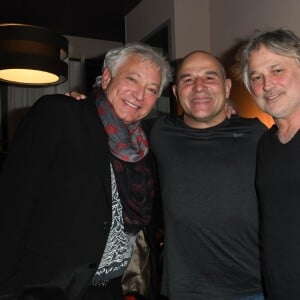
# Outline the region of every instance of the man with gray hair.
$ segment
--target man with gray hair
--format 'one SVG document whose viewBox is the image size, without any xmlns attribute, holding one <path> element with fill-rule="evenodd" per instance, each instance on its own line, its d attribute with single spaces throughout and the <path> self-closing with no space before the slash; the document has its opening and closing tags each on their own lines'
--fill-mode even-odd
<svg viewBox="0 0 300 300">
<path fill-rule="evenodd" d="M 239 71 L 247 88 L 253 96 L 255 101 L 259 108 L 273 117 L 275 124 L 263 135 L 258 144 L 256 185 L 260 206 L 261 220 L 262 266 L 267 298 L 273 300 L 298 300 L 300 296 L 300 236 L 299 232 L 300 224 L 300 204 L 299 200 L 300 190 L 300 162 L 299 158 L 300 146 L 300 49 L 300 38 L 289 30 L 280 29 L 273 31 L 255 34 L 244 46 L 240 54 Z"/>
<path fill-rule="evenodd" d="M 76 101 L 64 95 L 45 95 L 36 102 L 16 133 L 0 175 L 1 206 L 0 213 L 0 238 L 1 242 L 0 271 L 0 299 L 49 300 L 122 300 L 121 279 L 128 265 L 138 232 L 149 224 L 153 201 L 155 197 L 155 172 L 153 160 L 149 150 L 148 141 L 140 121 L 151 111 L 163 89 L 171 78 L 170 66 L 161 53 L 149 46 L 137 43 L 110 50 L 106 55 L 101 80 L 101 90 L 95 99 L 91 97 L 84 101 Z"/>
</svg>

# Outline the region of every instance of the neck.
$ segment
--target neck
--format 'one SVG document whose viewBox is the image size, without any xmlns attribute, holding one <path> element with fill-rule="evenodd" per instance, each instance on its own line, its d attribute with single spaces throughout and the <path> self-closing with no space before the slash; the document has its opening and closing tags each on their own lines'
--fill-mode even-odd
<svg viewBox="0 0 300 300">
<path fill-rule="evenodd" d="M 277 125 L 278 129 L 278 137 L 280 141 L 280 142 L 284 144 L 289 142 L 293 138 L 300 128 L 300 118 L 290 118 L 288 119 L 275 119 L 275 124 Z"/>
<path fill-rule="evenodd" d="M 199 129 L 204 129 L 216 126 L 220 124 L 226 119 L 226 115 L 219 115 L 218 117 L 211 119 L 213 118 L 207 119 L 203 118 L 199 119 L 188 116 L 190 115 L 184 114 L 183 120 L 186 125 L 192 128 Z"/>
</svg>

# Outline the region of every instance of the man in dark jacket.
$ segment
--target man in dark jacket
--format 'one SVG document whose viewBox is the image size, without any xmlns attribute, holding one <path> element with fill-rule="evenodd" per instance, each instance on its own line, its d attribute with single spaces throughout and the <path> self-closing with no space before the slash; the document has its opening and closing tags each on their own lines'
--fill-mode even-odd
<svg viewBox="0 0 300 300">
<path fill-rule="evenodd" d="M 130 259 L 137 232 L 149 223 L 155 180 L 152 160 L 149 154 L 147 138 L 139 122 L 148 114 L 170 78 L 170 66 L 161 54 L 149 46 L 137 43 L 114 49 L 107 53 L 104 62 L 101 83 L 102 91 L 94 98 L 79 102 L 63 95 L 44 96 L 36 102 L 16 133 L 13 143 L 9 150 L 9 154 L 1 170 L 0 185 L 1 196 L 0 225 L 1 254 L 0 259 L 0 299 L 78 300 L 83 299 L 121 299 L 121 278 Z"/>
</svg>

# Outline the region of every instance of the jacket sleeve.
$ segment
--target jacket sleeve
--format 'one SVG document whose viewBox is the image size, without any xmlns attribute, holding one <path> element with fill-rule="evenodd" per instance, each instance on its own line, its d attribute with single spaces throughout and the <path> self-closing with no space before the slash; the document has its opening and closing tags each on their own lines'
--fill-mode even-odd
<svg viewBox="0 0 300 300">
<path fill-rule="evenodd" d="M 43 186 L 47 169 L 51 167 L 51 163 L 55 158 L 55 149 L 56 145 L 59 141 L 62 124 L 60 115 L 63 113 L 59 100 L 63 102 L 65 96 L 61 95 L 54 95 L 52 96 L 44 96 L 37 101 L 20 125 L 16 132 L 7 157 L 3 164 L 0 175 L 0 193 L 1 197 L 0 222 L 0 238 L 1 242 L 0 269 L 0 295 L 6 294 L 5 290 L 13 281 L 17 282 L 15 276 L 18 264 L 22 257 L 22 249 L 25 245 L 26 230 L 28 225 L 28 221 L 33 210 L 39 199 L 39 193 Z"/>
</svg>

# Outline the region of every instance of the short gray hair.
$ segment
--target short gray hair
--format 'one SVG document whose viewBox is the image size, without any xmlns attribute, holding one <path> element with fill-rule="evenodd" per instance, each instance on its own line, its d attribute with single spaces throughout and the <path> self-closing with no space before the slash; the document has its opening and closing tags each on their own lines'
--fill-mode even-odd
<svg viewBox="0 0 300 300">
<path fill-rule="evenodd" d="M 115 75 L 120 65 L 132 54 L 136 54 L 140 57 L 141 61 L 150 61 L 156 65 L 161 74 L 161 83 L 159 91 L 158 96 L 160 96 L 164 88 L 169 84 L 172 79 L 172 74 L 170 65 L 166 58 L 163 55 L 161 51 L 146 44 L 136 42 L 134 43 L 129 43 L 123 46 L 116 48 L 111 49 L 107 52 L 103 62 L 102 71 L 104 71 L 107 67 L 111 72 L 112 76 Z"/>
<path fill-rule="evenodd" d="M 237 73 L 242 79 L 247 89 L 251 92 L 250 82 L 249 78 L 248 69 L 248 65 L 249 57 L 252 51 L 257 50 L 263 45 L 264 46 L 271 51 L 279 55 L 294 58 L 299 65 L 300 63 L 300 38 L 291 31 L 284 29 L 278 29 L 273 31 L 259 32 L 257 33 L 244 44 L 240 50 L 239 56 L 239 60 L 238 64 L 235 69 Z"/>
</svg>

